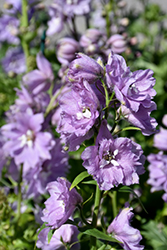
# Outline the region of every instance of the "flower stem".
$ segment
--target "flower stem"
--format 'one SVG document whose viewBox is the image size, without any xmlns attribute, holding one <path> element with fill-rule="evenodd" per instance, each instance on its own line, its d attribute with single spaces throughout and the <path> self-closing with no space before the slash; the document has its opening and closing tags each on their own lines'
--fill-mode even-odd
<svg viewBox="0 0 167 250">
<path fill-rule="evenodd" d="M 115 191 L 113 191 L 112 204 L 113 209 L 113 213 L 114 219 L 117 215 L 117 192 Z"/>
<path fill-rule="evenodd" d="M 94 209 L 92 223 L 92 225 L 95 229 L 97 226 L 97 222 L 99 210 L 101 198 L 101 192 L 99 188 L 98 184 L 96 184 L 96 191 L 95 198 Z M 96 246 L 96 238 L 92 236 L 91 237 L 91 250 L 95 250 L 97 249 Z"/>
<path fill-rule="evenodd" d="M 29 46 L 28 42 L 24 39 L 24 33 L 26 33 L 26 29 L 28 26 L 29 25 L 28 20 L 28 5 L 27 0 L 22 0 L 22 14 L 21 23 L 21 27 L 23 30 L 23 34 L 21 38 L 21 42 L 25 56 L 26 59 L 27 73 L 29 70 L 28 60 L 29 56 Z"/>
<path fill-rule="evenodd" d="M 18 198 L 17 213 L 17 219 L 19 220 L 20 219 L 21 211 L 21 205 L 22 197 L 21 186 L 22 180 L 23 168 L 23 164 L 21 164 L 20 169 L 19 177 L 18 186 Z"/>
</svg>

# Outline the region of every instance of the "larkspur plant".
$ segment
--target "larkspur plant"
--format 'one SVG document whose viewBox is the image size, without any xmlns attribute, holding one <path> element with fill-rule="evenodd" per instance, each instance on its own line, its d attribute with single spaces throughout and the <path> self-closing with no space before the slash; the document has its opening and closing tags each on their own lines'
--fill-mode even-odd
<svg viewBox="0 0 167 250">
<path fill-rule="evenodd" d="M 34 249 L 49 250 L 77 250 L 82 249 L 101 250 L 114 249 L 135 250 L 150 249 L 150 246 L 157 250 L 167 249 L 167 228 L 165 224 L 167 197 L 167 161 L 166 150 L 167 130 L 162 127 L 158 130 L 158 123 L 154 117 L 157 108 L 156 97 L 163 90 L 156 87 L 154 74 L 161 83 L 164 76 L 157 66 L 148 62 L 158 57 L 163 47 L 158 39 L 148 50 L 156 57 L 150 59 L 146 53 L 144 45 L 138 41 L 135 23 L 136 16 L 124 11 L 126 5 L 125 1 L 58 0 L 46 5 L 45 1 L 29 0 L 6 0 L 0 19 L 0 47 L 4 53 L 1 59 L 3 72 L 0 71 L 0 79 L 4 79 L 4 92 L 0 93 L 0 98 L 6 100 L 9 79 L 18 82 L 14 89 L 16 93 L 15 101 L 5 106 L 0 134 L 0 188 L 0 236 L 0 250 L 30 250 Z M 159 202 L 165 207 L 156 217 L 159 225 L 151 220 L 152 203 L 148 203 L 150 196 L 159 191 L 165 192 Z M 161 14 L 145 5 L 145 12 L 140 18 L 149 24 Z M 80 19 L 85 22 L 85 28 L 83 32 L 78 25 Z M 162 119 L 163 126 L 167 126 L 167 114 Z M 147 180 L 147 160 L 149 164 L 149 177 Z M 162 28 L 162 20 L 158 20 Z M 155 115 L 160 121 L 161 116 Z M 132 217 L 137 215 L 132 223 Z M 155 148 L 151 151 L 152 143 Z M 158 154 L 157 149 L 161 150 Z"/>
</svg>

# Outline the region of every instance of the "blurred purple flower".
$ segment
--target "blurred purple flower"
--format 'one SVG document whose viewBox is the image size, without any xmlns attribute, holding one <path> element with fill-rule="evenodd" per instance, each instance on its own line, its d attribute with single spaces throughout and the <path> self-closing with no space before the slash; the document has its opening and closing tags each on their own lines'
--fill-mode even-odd
<svg viewBox="0 0 167 250">
<path fill-rule="evenodd" d="M 120 184 L 126 185 L 130 185 L 135 183 L 139 183 L 139 179 L 138 175 L 142 175 L 145 171 L 143 166 L 145 159 L 143 152 L 140 145 L 127 138 L 121 138 L 113 139 L 112 136 L 107 128 L 107 124 L 106 120 L 103 120 L 96 141 L 96 145 L 87 147 L 82 153 L 81 158 L 84 160 L 83 165 L 87 170 L 89 174 L 93 175 L 93 177 L 97 182 L 101 190 L 108 190 Z"/>
<path fill-rule="evenodd" d="M 20 22 L 19 21 L 16 17 L 7 15 L 2 15 L 4 16 L 0 17 L 0 42 L 6 42 L 10 44 L 19 44 L 20 40 L 17 36 L 19 32 L 19 30 L 18 32 Z"/>
<path fill-rule="evenodd" d="M 162 190 L 164 190 L 166 194 L 167 192 L 167 155 L 163 155 L 163 153 L 162 151 L 157 154 L 150 154 L 147 158 L 149 162 L 150 163 L 148 167 L 149 171 L 149 178 L 147 182 L 149 184 L 153 187 L 151 187 L 151 192 Z"/>
<path fill-rule="evenodd" d="M 127 47 L 127 42 L 126 42 L 124 37 L 122 35 L 118 34 L 115 34 L 111 36 L 107 41 L 107 47 L 115 53 L 121 53 L 125 51 Z"/>
<path fill-rule="evenodd" d="M 154 146 L 161 150 L 165 150 L 166 152 L 167 148 L 167 129 L 165 129 L 161 127 L 160 128 L 160 132 L 155 135 L 154 138 Z M 164 115 L 163 120 L 162 118 L 162 122 L 167 128 L 167 115 Z"/>
<path fill-rule="evenodd" d="M 47 59 L 40 53 L 38 53 L 37 56 L 36 60 L 37 62 L 38 70 L 34 70 L 24 75 L 23 80 L 23 84 L 27 86 L 30 92 L 31 92 L 35 95 L 48 90 L 50 86 L 51 83 L 54 79 L 53 71 L 52 70 L 51 65 Z"/>
<path fill-rule="evenodd" d="M 124 105 L 131 110 L 137 113 L 141 104 L 144 108 L 150 108 L 152 105 L 152 98 L 156 95 L 156 91 L 153 88 L 153 87 L 155 83 L 155 78 L 152 77 L 153 73 L 153 71 L 148 69 L 146 70 L 139 70 L 134 72 L 130 72 L 129 68 L 126 65 L 124 58 L 120 56 L 113 53 L 112 52 L 109 56 L 107 66 L 106 64 L 107 80 L 107 84 L 109 88 L 115 92 L 116 97 L 120 102 L 123 106 Z"/>
<path fill-rule="evenodd" d="M 130 222 L 134 214 L 131 212 L 132 208 L 129 208 L 127 207 L 123 209 L 120 212 L 109 226 L 107 230 L 107 232 L 113 236 L 116 239 L 121 242 L 123 242 L 119 244 L 123 247 L 124 250 L 140 250 L 144 249 L 144 246 L 140 245 L 139 242 L 141 241 L 142 237 L 139 230 L 134 228 L 130 225 Z"/>
<path fill-rule="evenodd" d="M 48 234 L 50 230 L 50 228 L 45 228 L 39 233 L 38 238 L 36 245 L 39 248 L 41 248 L 41 250 L 51 250 L 55 249 L 60 250 L 66 250 L 66 248 L 63 243 L 70 245 L 71 244 L 78 241 L 77 237 L 79 233 L 79 232 L 76 226 L 68 224 L 64 225 L 63 224 L 60 228 L 55 231 L 50 241 L 50 243 L 48 243 Z M 80 245 L 81 244 L 77 243 L 70 247 L 71 250 L 78 250 L 80 249 Z"/>
<path fill-rule="evenodd" d="M 75 210 L 76 206 L 82 202 L 82 198 L 73 187 L 71 191 L 69 190 L 71 185 L 65 178 L 58 178 L 57 181 L 52 182 L 47 185 L 47 189 L 51 196 L 49 197 L 45 203 L 46 208 L 43 211 L 43 215 L 44 215 L 41 219 L 45 222 L 47 222 L 47 225 L 51 226 L 53 228 L 57 228 L 64 224 L 69 218 Z"/>
<path fill-rule="evenodd" d="M 64 27 L 64 24 L 67 19 L 69 19 L 75 15 L 80 15 L 87 14 L 90 10 L 90 0 L 79 0 L 75 1 L 67 0 L 54 0 L 52 4 L 49 7 L 49 15 L 51 16 L 51 20 L 48 22 L 48 26 L 47 35 L 49 36 L 54 34 L 55 33 L 61 32 Z"/>
<path fill-rule="evenodd" d="M 103 32 L 102 32 L 98 29 L 87 29 L 84 35 L 82 35 L 79 42 L 82 47 L 84 48 L 84 52 L 89 55 L 93 55 L 97 53 L 97 54 L 101 52 L 101 48 L 105 45 L 106 41 L 106 37 Z"/>
<path fill-rule="evenodd" d="M 13 48 L 9 48 L 7 51 L 5 56 L 2 60 L 2 66 L 5 72 L 8 73 L 12 73 L 21 74 L 25 72 L 26 70 L 26 65 L 25 56 L 21 48 L 19 47 L 15 47 Z"/>
<path fill-rule="evenodd" d="M 15 116 L 15 120 L 12 122 L 5 125 L 1 128 L 2 133 L 8 140 L 4 145 L 4 149 L 10 156 L 14 158 L 16 165 L 23 163 L 24 165 L 24 173 L 30 170 L 29 169 L 34 167 L 38 164 L 43 160 L 50 159 L 51 157 L 50 151 L 54 145 L 54 141 L 52 139 L 52 135 L 48 132 L 41 132 L 42 126 L 43 121 L 44 123 L 44 118 L 42 113 L 34 114 L 29 107 L 25 112 L 19 113 Z"/>
<path fill-rule="evenodd" d="M 46 193 L 46 187 L 48 183 L 55 180 L 59 177 L 65 177 L 69 168 L 68 159 L 69 158 L 67 152 L 64 151 L 61 144 L 59 139 L 55 139 L 55 145 L 50 152 L 51 156 L 51 159 L 43 162 L 41 166 L 37 166 L 29 171 L 24 177 L 24 179 L 28 185 L 27 196 L 37 198 L 38 196 Z"/>
<path fill-rule="evenodd" d="M 79 43 L 75 40 L 73 38 L 69 38 L 65 37 L 66 38 L 61 38 L 58 42 L 56 51 L 57 53 L 57 57 L 60 63 L 66 65 L 68 65 L 75 57 L 75 53 L 79 51 Z"/>
<path fill-rule="evenodd" d="M 46 93 L 40 93 L 39 95 L 35 96 L 31 93 L 29 93 L 27 89 L 23 86 L 21 86 L 21 90 L 19 89 L 15 89 L 17 93 L 18 98 L 15 100 L 15 104 L 11 105 L 8 111 L 6 112 L 7 122 L 10 123 L 15 121 L 15 115 L 16 117 L 18 113 L 26 112 L 27 108 L 31 108 L 33 110 L 34 114 L 36 113 L 40 113 L 45 112 L 50 100 L 49 95 Z M 45 122 L 46 124 L 46 120 L 45 118 Z"/>
</svg>

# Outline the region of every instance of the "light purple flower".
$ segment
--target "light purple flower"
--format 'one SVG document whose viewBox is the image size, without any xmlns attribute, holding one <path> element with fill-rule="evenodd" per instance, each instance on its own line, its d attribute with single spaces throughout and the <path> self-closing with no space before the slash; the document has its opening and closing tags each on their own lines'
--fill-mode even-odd
<svg viewBox="0 0 167 250">
<path fill-rule="evenodd" d="M 155 135 L 154 138 L 154 146 L 161 150 L 165 150 L 166 152 L 167 148 L 167 129 L 165 129 L 161 127 L 160 128 L 160 132 Z M 164 115 L 163 120 L 162 118 L 162 122 L 167 128 L 167 115 Z"/>
<path fill-rule="evenodd" d="M 81 158 L 84 160 L 83 165 L 87 170 L 89 174 L 93 175 L 93 177 L 97 182 L 101 190 L 108 190 L 120 184 L 126 185 L 130 185 L 135 183 L 139 183 L 139 175 L 143 174 L 145 170 L 143 166 L 145 159 L 143 152 L 140 145 L 127 138 L 119 138 L 113 139 L 108 129 L 107 130 L 107 125 L 106 120 L 103 120 L 96 141 L 96 145 L 87 147 L 82 153 Z"/>
<path fill-rule="evenodd" d="M 10 44 L 19 44 L 20 40 L 17 36 L 19 32 L 18 31 L 20 22 L 19 21 L 16 17 L 7 15 L 2 15 L 4 16 L 0 17 L 0 42 L 6 42 Z"/>
<path fill-rule="evenodd" d="M 100 58 L 97 62 L 95 60 L 88 56 L 82 53 L 78 53 L 77 55 L 77 59 L 73 60 L 70 65 L 67 77 L 70 82 L 80 81 L 78 80 L 80 79 L 84 79 L 88 81 L 90 83 L 92 83 L 98 80 L 99 79 L 103 78 L 104 74 L 104 69 L 99 63 L 101 62 Z"/>
<path fill-rule="evenodd" d="M 142 237 L 139 230 L 134 228 L 130 225 L 130 222 L 134 214 L 131 212 L 132 208 L 125 207 L 127 208 L 122 209 L 115 219 L 113 221 L 109 226 L 107 230 L 107 232 L 113 236 L 116 239 L 121 242 L 123 242 L 119 244 L 123 247 L 124 250 L 140 250 L 144 249 L 144 246 L 140 245 L 139 242 L 141 241 Z"/>
<path fill-rule="evenodd" d="M 79 232 L 76 226 L 68 224 L 64 225 L 63 224 L 60 228 L 55 231 L 50 241 L 50 243 L 48 243 L 48 233 L 50 229 L 51 228 L 45 228 L 39 233 L 38 238 L 36 245 L 37 247 L 42 249 L 43 250 L 62 250 L 66 250 L 66 248 L 63 243 L 70 245 L 73 243 L 78 241 L 77 237 Z M 81 244 L 77 243 L 70 247 L 71 250 L 78 250 L 80 249 L 80 245 Z"/>
<path fill-rule="evenodd" d="M 48 90 L 52 81 L 53 81 L 54 77 L 52 69 L 50 64 L 48 60 L 40 53 L 38 53 L 37 56 L 36 60 L 37 62 L 38 70 L 34 70 L 24 75 L 23 80 L 24 85 L 27 85 L 28 88 L 30 92 L 31 92 L 35 95 Z"/>
<path fill-rule="evenodd" d="M 153 73 L 153 71 L 148 69 L 146 70 L 139 70 L 134 72 L 130 72 L 129 68 L 126 65 L 124 58 L 116 54 L 111 53 L 109 56 L 107 66 L 106 64 L 107 80 L 107 84 L 110 89 L 115 92 L 116 97 L 120 102 L 123 106 L 124 105 L 131 110 L 135 112 L 139 110 L 140 105 L 141 105 L 145 108 L 150 108 L 152 105 L 152 101 L 154 95 L 155 97 L 156 92 L 153 88 L 153 87 L 155 83 L 155 78 L 152 77 Z"/>
<path fill-rule="evenodd" d="M 70 20 L 70 18 L 74 16 L 75 15 L 80 15 L 87 14 L 90 10 L 90 0 L 78 0 L 74 2 L 75 1 L 67 0 L 54 0 L 52 4 L 49 7 L 49 15 L 51 16 L 51 20 L 48 23 L 49 29 L 48 27 L 47 34 L 49 36 L 54 34 L 55 33 L 61 32 L 64 27 L 64 24 L 67 19 Z"/>
<path fill-rule="evenodd" d="M 67 152 L 64 151 L 60 142 L 60 138 L 55 140 L 55 145 L 50 152 L 51 156 L 51 159 L 45 161 L 41 164 L 38 164 L 41 166 L 37 166 L 29 171 L 24 177 L 25 182 L 26 181 L 28 188 L 27 192 L 27 196 L 36 198 L 40 195 L 42 195 L 46 193 L 46 187 L 48 183 L 55 180 L 59 177 L 65 177 L 69 168 L 68 159 L 69 158 Z"/>
<path fill-rule="evenodd" d="M 162 151 L 157 154 L 150 154 L 147 158 L 149 162 L 150 163 L 148 167 L 149 171 L 149 178 L 147 182 L 149 184 L 153 187 L 151 187 L 151 192 L 162 190 L 164 190 L 166 194 L 167 192 L 167 155 L 163 155 L 163 153 Z"/>
<path fill-rule="evenodd" d="M 61 32 L 63 30 L 64 26 L 65 16 L 64 18 L 62 6 L 59 6 L 59 5 L 55 3 L 50 6 L 49 7 L 49 11 L 48 11 L 51 18 L 48 22 L 48 28 L 46 33 L 48 36 L 52 36 L 53 34 Z"/>
<path fill-rule="evenodd" d="M 47 185 L 47 189 L 51 196 L 49 197 L 45 203 L 46 208 L 43 211 L 43 215 L 44 215 L 41 219 L 45 222 L 47 222 L 47 225 L 51 226 L 53 228 L 57 228 L 64 224 L 69 218 L 75 210 L 76 206 L 82 202 L 82 198 L 73 187 L 71 191 L 69 190 L 71 185 L 65 178 L 58 178 L 57 181 L 52 182 Z"/>
<path fill-rule="evenodd" d="M 102 32 L 98 29 L 87 29 L 84 35 L 82 35 L 79 42 L 82 47 L 84 48 L 84 52 L 89 55 L 93 55 L 101 52 L 101 48 L 105 45 L 106 41 L 106 37 L 103 32 Z"/>
<path fill-rule="evenodd" d="M 60 99 L 60 107 L 62 111 L 61 114 L 61 118 L 56 131 L 62 135 L 75 135 L 76 137 L 85 136 L 88 131 L 92 128 L 96 121 L 99 115 L 99 111 L 98 110 L 99 106 L 99 102 L 95 94 L 87 81 L 81 79 L 77 86 L 75 86 L 69 91 L 64 94 Z"/>
<path fill-rule="evenodd" d="M 79 51 L 79 43 L 75 40 L 73 38 L 69 38 L 65 37 L 67 38 L 61 38 L 58 42 L 56 51 L 58 60 L 59 60 L 59 62 L 65 65 L 68 65 L 75 57 L 75 53 Z"/>
<path fill-rule="evenodd" d="M 1 129 L 2 133 L 8 140 L 4 145 L 4 149 L 10 156 L 14 158 L 16 165 L 24 164 L 24 169 L 25 173 L 31 168 L 35 167 L 39 163 L 44 160 L 52 158 L 51 157 L 50 151 L 54 145 L 54 141 L 52 139 L 52 135 L 48 132 L 41 132 L 42 126 L 43 121 L 44 123 L 44 118 L 42 113 L 34 114 L 30 108 L 26 108 L 28 109 L 23 113 L 18 113 L 15 117 L 14 121 L 5 125 Z"/>
<path fill-rule="evenodd" d="M 9 48 L 6 53 L 5 57 L 3 58 L 1 62 L 2 62 L 2 66 L 5 72 L 8 73 L 22 74 L 23 73 L 26 71 L 26 65 L 25 56 L 21 48 L 19 47 L 15 47 L 13 48 Z"/>
<path fill-rule="evenodd" d="M 18 98 L 15 100 L 15 104 L 11 105 L 8 111 L 6 112 L 7 122 L 10 123 L 15 121 L 15 115 L 16 117 L 18 113 L 26 112 L 27 108 L 31 108 L 33 110 L 34 114 L 36 113 L 40 113 L 45 112 L 50 100 L 49 95 L 46 93 L 41 93 L 35 96 L 31 93 L 29 93 L 27 89 L 23 86 L 21 84 L 21 89 L 15 89 L 17 93 Z M 45 122 L 46 124 L 46 120 L 45 118 Z"/>
<path fill-rule="evenodd" d="M 122 104 L 118 110 L 117 109 L 118 114 L 121 113 L 124 119 L 129 120 L 127 121 L 136 127 L 140 128 L 143 135 L 148 136 L 156 132 L 156 127 L 158 124 L 155 119 L 155 118 L 150 117 L 151 112 L 154 110 L 156 110 L 156 104 L 152 100 L 150 108 L 146 108 L 141 105 L 140 106 L 138 111 L 136 112 L 133 111 L 127 108 L 127 107 L 123 105 Z"/>
</svg>

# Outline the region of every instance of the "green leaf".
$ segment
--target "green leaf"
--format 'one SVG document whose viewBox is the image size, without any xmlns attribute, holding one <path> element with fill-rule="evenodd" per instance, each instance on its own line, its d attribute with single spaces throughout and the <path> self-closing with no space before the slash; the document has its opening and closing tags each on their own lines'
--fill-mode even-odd
<svg viewBox="0 0 167 250">
<path fill-rule="evenodd" d="M 110 235 L 110 236 L 102 232 L 95 228 L 80 228 L 79 230 L 84 234 L 95 237 L 95 238 L 108 241 L 113 242 L 122 243 L 120 242 L 114 238 Z"/>
<path fill-rule="evenodd" d="M 94 180 L 91 180 L 89 181 L 85 181 L 81 183 L 83 184 L 87 184 L 90 185 L 88 184 L 95 185 L 98 183 Z"/>
<path fill-rule="evenodd" d="M 71 190 L 76 186 L 84 179 L 90 176 L 87 171 L 83 171 L 85 172 L 80 173 L 74 180 L 71 185 L 70 190 Z"/>
<path fill-rule="evenodd" d="M 52 239 L 53 233 L 56 231 L 52 229 L 52 231 L 51 229 L 48 233 L 48 243 L 50 243 L 51 237 Z"/>
</svg>

